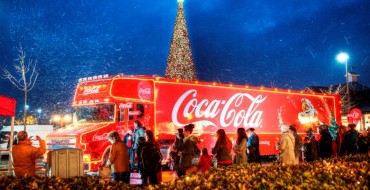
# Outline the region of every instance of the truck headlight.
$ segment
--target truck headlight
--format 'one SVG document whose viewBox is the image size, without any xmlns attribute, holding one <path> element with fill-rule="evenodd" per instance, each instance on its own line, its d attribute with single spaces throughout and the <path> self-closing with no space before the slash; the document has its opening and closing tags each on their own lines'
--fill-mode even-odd
<svg viewBox="0 0 370 190">
<path fill-rule="evenodd" d="M 85 163 L 89 163 L 91 160 L 91 155 L 89 154 L 84 154 L 83 157 L 83 162 Z"/>
</svg>

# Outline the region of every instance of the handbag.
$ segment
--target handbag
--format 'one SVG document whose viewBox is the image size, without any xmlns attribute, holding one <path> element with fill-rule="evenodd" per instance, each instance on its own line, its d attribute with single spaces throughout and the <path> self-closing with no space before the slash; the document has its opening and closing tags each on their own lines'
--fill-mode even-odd
<svg viewBox="0 0 370 190">
<path fill-rule="evenodd" d="M 111 177 L 112 172 L 110 167 L 105 166 L 101 166 L 100 168 L 99 166 L 99 172 L 98 170 L 99 176 L 101 176 L 103 178 L 111 178 L 112 176 Z"/>
<path fill-rule="evenodd" d="M 218 165 L 232 165 L 232 160 L 224 160 L 222 161 L 218 161 Z"/>
<path fill-rule="evenodd" d="M 195 166 L 192 166 L 186 169 L 185 172 L 186 175 L 193 174 L 197 174 L 198 172 L 198 167 L 194 165 Z"/>
<path fill-rule="evenodd" d="M 161 183 L 163 181 L 162 176 L 162 171 L 159 171 L 157 174 L 157 179 L 158 183 Z"/>
</svg>

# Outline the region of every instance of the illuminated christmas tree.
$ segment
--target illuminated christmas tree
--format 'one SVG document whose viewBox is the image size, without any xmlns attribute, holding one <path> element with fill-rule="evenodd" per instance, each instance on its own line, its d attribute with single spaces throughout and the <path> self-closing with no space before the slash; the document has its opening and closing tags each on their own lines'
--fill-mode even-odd
<svg viewBox="0 0 370 190">
<path fill-rule="evenodd" d="M 191 51 L 186 22 L 183 6 L 183 0 L 178 0 L 178 9 L 173 33 L 171 42 L 169 55 L 168 57 L 165 77 L 170 79 L 193 80 L 197 80 L 197 77 L 195 69 L 192 55 Z"/>
</svg>

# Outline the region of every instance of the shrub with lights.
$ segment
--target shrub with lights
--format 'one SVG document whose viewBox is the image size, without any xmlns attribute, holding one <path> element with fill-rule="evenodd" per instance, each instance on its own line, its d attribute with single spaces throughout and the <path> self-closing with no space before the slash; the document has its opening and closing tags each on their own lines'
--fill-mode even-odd
<svg viewBox="0 0 370 190">
<path fill-rule="evenodd" d="M 77 177 L 64 179 L 57 177 L 38 177 L 34 178 L 28 177 L 23 177 L 19 178 L 0 175 L 0 189 L 369 189 L 370 185 L 370 154 L 364 154 L 360 155 L 348 156 L 309 163 L 302 163 L 298 166 L 284 166 L 280 165 L 264 166 L 256 164 L 251 164 L 235 165 L 223 168 L 215 168 L 210 171 L 203 174 L 191 175 L 176 179 L 169 182 L 154 186 L 147 186 L 131 185 L 104 179 L 94 176 Z"/>
</svg>

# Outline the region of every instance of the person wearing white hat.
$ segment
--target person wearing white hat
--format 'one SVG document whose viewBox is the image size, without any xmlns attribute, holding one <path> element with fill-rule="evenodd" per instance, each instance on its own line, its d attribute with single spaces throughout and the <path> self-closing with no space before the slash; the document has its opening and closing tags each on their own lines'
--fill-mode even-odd
<svg viewBox="0 0 370 190">
<path fill-rule="evenodd" d="M 285 125 L 281 125 L 280 128 L 282 132 L 282 135 L 278 144 L 278 148 L 281 152 L 280 157 L 279 159 L 282 164 L 287 165 L 291 165 L 295 164 L 295 154 L 294 150 L 295 144 L 295 139 L 293 135 L 289 130 L 289 126 Z"/>
</svg>

